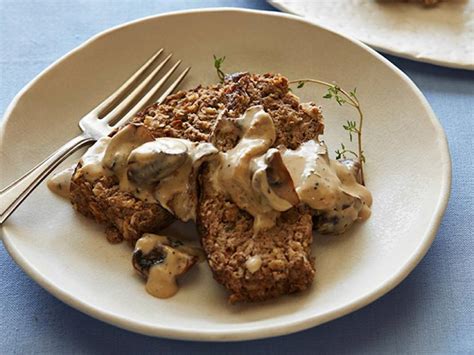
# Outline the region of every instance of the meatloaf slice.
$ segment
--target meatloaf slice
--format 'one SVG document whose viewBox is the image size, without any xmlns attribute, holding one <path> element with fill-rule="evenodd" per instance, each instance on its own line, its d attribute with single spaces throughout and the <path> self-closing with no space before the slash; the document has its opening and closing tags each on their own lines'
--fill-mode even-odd
<svg viewBox="0 0 474 355">
<path fill-rule="evenodd" d="M 312 283 L 315 271 L 311 255 L 312 233 L 312 214 L 304 208 L 294 208 L 280 215 L 273 228 L 254 234 L 253 217 L 241 209 L 224 194 L 215 190 L 211 181 L 214 165 L 210 164 L 205 166 L 199 178 L 201 187 L 197 215 L 197 224 L 202 244 L 215 279 L 230 291 L 229 302 L 250 302 L 267 300 L 281 295 L 306 290 Z M 289 92 L 286 78 L 275 76 L 271 84 L 255 85 L 255 78 L 246 74 L 237 74 L 228 78 L 226 91 L 226 108 L 229 112 L 226 118 L 230 122 L 241 114 L 250 106 L 261 104 L 273 120 L 277 138 L 274 146 L 282 145 L 294 149 L 307 140 L 317 137 L 323 130 L 322 117 L 318 108 L 311 104 L 300 104 L 298 98 Z M 223 151 L 230 149 L 237 143 L 239 137 L 228 137 L 236 133 L 226 128 L 223 135 L 216 131 L 212 132 L 218 139 L 213 143 Z"/>
<path fill-rule="evenodd" d="M 231 292 L 229 301 L 259 301 L 306 289 L 311 285 L 314 274 L 314 264 L 311 257 L 312 229 L 311 214 L 302 208 L 294 208 L 282 214 L 273 229 L 253 235 L 252 230 L 253 217 L 212 189 L 208 181 L 209 167 L 204 167 L 200 180 L 200 200 L 197 213 L 197 224 L 202 244 L 215 279 Z M 273 120 L 276 130 L 276 140 L 274 146 L 282 145 L 294 149 L 307 140 L 317 137 L 323 130 L 322 117 L 318 108 L 312 104 L 301 104 L 298 98 L 289 91 L 287 79 L 280 75 L 269 74 L 259 75 L 240 73 L 226 77 L 225 83 L 206 87 L 200 87 L 170 95 L 163 104 L 150 106 L 135 117 L 132 122 L 144 124 L 152 133 L 154 137 L 173 137 L 184 138 L 194 141 L 212 141 L 218 149 L 225 151 L 233 147 L 240 137 L 237 130 L 221 129 L 219 122 L 232 122 L 253 105 L 261 105 Z M 116 179 L 109 177 L 90 182 L 75 173 L 71 186 L 71 200 L 76 209 L 83 214 L 107 226 L 110 240 L 117 241 L 125 239 L 133 244 L 145 232 L 154 232 L 170 223 L 172 217 L 160 206 L 143 202 L 131 195 L 119 190 Z M 251 256 L 262 259 L 258 270 L 249 271 L 245 264 Z"/>
<path fill-rule="evenodd" d="M 229 299 L 231 303 L 242 301 L 248 302 L 261 301 L 307 289 L 312 283 L 315 273 L 313 260 L 311 256 L 312 232 L 312 215 L 303 209 L 293 208 L 281 214 L 273 228 L 254 235 L 253 226 L 253 217 L 246 212 L 240 209 L 224 195 L 214 190 L 209 180 L 212 172 L 208 165 L 200 176 L 201 188 L 200 200 L 197 216 L 197 224 L 203 248 L 208 258 L 208 262 L 216 280 L 227 288 L 231 293 Z M 250 262 L 258 265 L 247 265 Z"/>
</svg>

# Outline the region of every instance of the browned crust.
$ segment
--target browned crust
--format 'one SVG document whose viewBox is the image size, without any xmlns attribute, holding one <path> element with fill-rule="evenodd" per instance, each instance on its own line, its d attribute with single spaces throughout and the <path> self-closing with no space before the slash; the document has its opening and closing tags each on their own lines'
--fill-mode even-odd
<svg viewBox="0 0 474 355">
<path fill-rule="evenodd" d="M 150 129 L 155 137 L 170 137 L 185 138 L 194 141 L 210 141 L 212 135 L 217 135 L 217 139 L 212 142 L 219 148 L 225 150 L 232 147 L 236 142 L 238 136 L 219 136 L 219 132 L 215 132 L 215 127 L 219 112 L 223 112 L 223 117 L 230 120 L 238 117 L 249 107 L 253 105 L 263 105 L 264 109 L 272 116 L 277 134 L 275 146 L 282 145 L 293 149 L 303 142 L 313 138 L 323 132 L 323 120 L 318 107 L 312 104 L 301 106 L 298 98 L 289 91 L 287 78 L 275 74 L 253 75 L 246 73 L 239 73 L 227 77 L 225 83 L 204 88 L 200 87 L 186 91 L 181 91 L 168 97 L 162 105 L 153 105 L 146 109 L 135 117 L 134 122 L 142 122 Z"/>
<path fill-rule="evenodd" d="M 172 215 L 157 204 L 147 203 L 137 199 L 129 193 L 120 191 L 116 182 L 112 177 L 104 177 L 93 183 L 86 180 L 83 176 L 77 174 L 71 183 L 71 200 L 75 209 L 79 212 L 87 217 L 92 218 L 97 222 L 105 225 L 107 239 L 112 243 L 118 243 L 125 239 L 133 245 L 138 238 L 144 233 L 150 233 L 157 232 L 172 223 L 174 219 Z"/>
</svg>

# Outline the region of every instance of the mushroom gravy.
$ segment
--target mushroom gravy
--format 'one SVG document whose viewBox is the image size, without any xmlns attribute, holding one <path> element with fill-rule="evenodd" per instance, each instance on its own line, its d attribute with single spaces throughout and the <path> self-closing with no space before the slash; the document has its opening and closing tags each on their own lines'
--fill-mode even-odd
<svg viewBox="0 0 474 355">
<path fill-rule="evenodd" d="M 356 220 L 366 220 L 370 215 L 370 207 L 372 203 L 372 197 L 368 189 L 357 181 L 358 168 L 347 160 L 347 164 L 329 158 L 327 148 L 324 142 L 319 142 L 312 140 L 304 143 L 296 150 L 284 150 L 281 156 L 290 174 L 301 202 L 307 205 L 318 213 L 328 223 L 321 223 L 318 227 L 318 231 L 324 233 L 342 233 Z"/>
<path fill-rule="evenodd" d="M 184 273 L 188 270 L 201 258 L 202 253 L 201 249 L 185 246 L 180 242 L 164 236 L 151 234 L 144 234 L 136 243 L 134 252 L 132 258 L 132 263 L 137 272 L 141 275 L 146 278 L 146 291 L 157 298 L 169 298 L 178 292 L 178 284 L 176 278 Z"/>
<path fill-rule="evenodd" d="M 225 192 L 231 200 L 254 217 L 254 233 L 273 227 L 279 214 L 299 204 L 304 204 L 313 209 L 320 222 L 316 226 L 318 231 L 325 233 L 342 233 L 355 221 L 369 218 L 372 201 L 370 192 L 357 181 L 357 163 L 350 161 L 341 162 L 329 158 L 326 145 L 316 140 L 307 141 L 294 151 L 283 147 L 273 148 L 276 137 L 275 127 L 269 114 L 265 112 L 262 106 L 252 106 L 235 123 L 240 133 L 240 139 L 235 147 L 223 153 L 210 143 L 197 142 L 176 138 L 154 138 L 144 125 L 128 124 L 112 137 L 104 137 L 91 147 L 82 158 L 75 174 L 83 174 L 86 179 L 92 181 L 104 176 L 114 176 L 118 179 L 120 190 L 128 192 L 146 202 L 158 203 L 182 221 L 195 220 L 197 203 L 197 174 L 203 162 L 208 161 L 214 169 L 212 182 L 217 190 Z M 50 187 L 54 192 L 66 193 L 55 188 L 54 177 Z M 69 185 L 62 181 L 60 186 Z"/>
<path fill-rule="evenodd" d="M 76 169 L 70 168 L 52 177 L 47 185 L 53 192 L 68 197 L 71 176 L 82 176 L 91 183 L 104 176 L 113 177 L 118 183 L 120 190 L 127 192 L 146 202 L 158 203 L 182 221 L 196 220 L 198 197 L 197 179 L 201 164 L 208 162 L 211 173 L 211 182 L 216 191 L 222 192 L 240 208 L 254 217 L 254 234 L 273 227 L 280 213 L 299 205 L 305 205 L 312 209 L 314 216 L 314 228 L 321 233 L 342 233 L 357 220 L 363 220 L 369 218 L 372 199 L 370 192 L 358 182 L 358 163 L 350 160 L 340 161 L 330 159 L 326 145 L 318 140 L 307 141 L 294 150 L 283 147 L 275 148 L 276 132 L 272 117 L 260 106 L 252 106 L 237 120 L 230 122 L 238 132 L 239 140 L 233 148 L 225 152 L 219 150 L 211 143 L 197 142 L 176 138 L 154 138 L 145 126 L 138 124 L 129 124 L 112 136 L 99 139 L 82 157 Z M 199 260 L 204 260 L 203 250 L 185 246 L 180 242 L 167 237 L 145 233 L 136 243 L 132 259 L 132 263 L 137 272 L 146 279 L 146 290 L 155 297 L 166 298 L 173 296 L 178 290 L 177 277 L 185 273 Z M 253 255 L 245 261 L 245 268 L 251 273 L 257 272 L 262 266 L 261 255 Z"/>
<path fill-rule="evenodd" d="M 276 135 L 272 119 L 259 105 L 248 109 L 236 123 L 243 132 L 240 140 L 235 147 L 224 153 L 219 153 L 220 165 L 213 180 L 216 188 L 227 193 L 236 204 L 254 217 L 254 233 L 273 227 L 280 212 L 302 203 L 316 211 L 323 223 L 318 224 L 318 231 L 325 233 L 343 233 L 354 221 L 366 219 L 370 216 L 371 194 L 364 186 L 357 182 L 358 170 L 355 163 L 343 163 L 329 158 L 326 145 L 322 142 L 311 140 L 304 143 L 296 150 L 287 149 L 283 147 L 279 149 L 269 148 L 274 144 Z"/>
<path fill-rule="evenodd" d="M 220 154 L 218 162 L 219 166 L 215 171 L 213 181 L 216 190 L 225 191 L 240 208 L 245 210 L 254 217 L 254 230 L 269 228 L 273 226 L 279 213 L 261 191 L 262 184 L 252 182 L 256 170 L 264 170 L 266 166 L 264 156 L 276 139 L 276 134 L 272 119 L 260 106 L 255 106 L 248 109 L 236 123 L 243 133 L 237 145 L 233 148 Z M 283 210 L 291 208 L 291 204 L 283 200 Z M 263 185 L 265 193 L 272 193 L 267 183 Z"/>
</svg>

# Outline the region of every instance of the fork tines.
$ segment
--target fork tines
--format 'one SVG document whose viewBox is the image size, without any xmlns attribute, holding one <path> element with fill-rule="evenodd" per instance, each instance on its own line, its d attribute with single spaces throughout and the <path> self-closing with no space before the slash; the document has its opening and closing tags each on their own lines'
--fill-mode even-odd
<svg viewBox="0 0 474 355">
<path fill-rule="evenodd" d="M 148 90 L 144 93 L 145 88 L 150 85 L 153 80 L 157 75 L 165 66 L 171 58 L 172 54 L 167 55 L 153 70 L 152 68 L 164 50 L 161 48 L 151 57 L 128 79 L 114 92 L 100 104 L 91 111 L 104 122 L 115 127 L 123 125 L 128 121 L 150 101 L 164 85 L 181 63 L 180 59 Z M 171 94 L 184 78 L 190 69 L 190 67 L 186 67 L 180 74 L 166 89 L 162 95 L 158 98 L 157 103 L 162 103 L 169 94 Z M 152 71 L 145 75 L 146 70 Z"/>
</svg>

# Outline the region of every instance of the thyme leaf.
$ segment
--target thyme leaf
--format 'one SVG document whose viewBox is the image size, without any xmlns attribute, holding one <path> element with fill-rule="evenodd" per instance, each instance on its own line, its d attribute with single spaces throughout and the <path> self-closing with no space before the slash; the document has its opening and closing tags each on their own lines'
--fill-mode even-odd
<svg viewBox="0 0 474 355">
<path fill-rule="evenodd" d="M 347 123 L 343 125 L 343 127 L 349 134 L 349 138 L 351 143 L 353 140 L 353 133 L 357 134 L 358 132 L 357 126 L 355 121 L 347 121 Z"/>
</svg>

